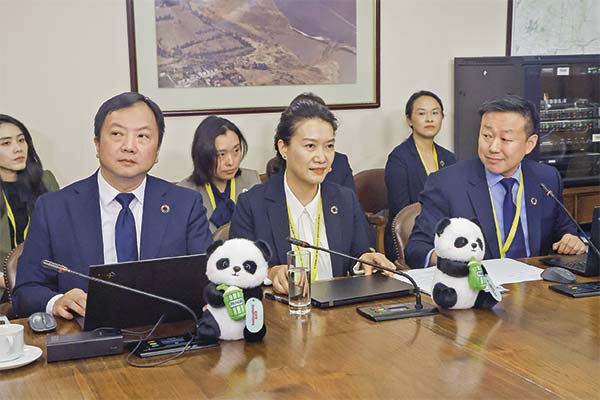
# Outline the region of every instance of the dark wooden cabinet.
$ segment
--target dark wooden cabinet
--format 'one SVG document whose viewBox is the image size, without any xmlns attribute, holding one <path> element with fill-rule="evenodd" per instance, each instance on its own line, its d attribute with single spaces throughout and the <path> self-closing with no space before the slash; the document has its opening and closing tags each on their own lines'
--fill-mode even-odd
<svg viewBox="0 0 600 400">
<path fill-rule="evenodd" d="M 564 189 L 563 192 L 564 202 L 566 207 L 580 224 L 588 224 L 592 222 L 592 218 L 594 207 L 600 206 L 600 185 L 595 186 L 573 187 Z"/>
</svg>

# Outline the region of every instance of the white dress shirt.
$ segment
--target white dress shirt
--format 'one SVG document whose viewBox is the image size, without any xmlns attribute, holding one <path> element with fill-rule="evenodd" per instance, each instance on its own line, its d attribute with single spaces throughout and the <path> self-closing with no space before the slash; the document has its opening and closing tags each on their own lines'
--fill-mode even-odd
<svg viewBox="0 0 600 400">
<path fill-rule="evenodd" d="M 290 188 L 287 182 L 287 174 L 284 174 L 284 181 L 286 200 L 292 220 L 296 229 L 297 238 L 320 247 L 329 248 L 323 211 L 321 213 L 320 224 L 319 243 L 315 243 L 315 222 L 317 218 L 319 200 L 321 196 L 320 189 L 320 184 L 316 196 L 305 206 L 299 201 Z M 330 254 L 323 251 L 318 251 L 317 276 L 316 280 L 331 279 L 333 275 L 331 260 Z M 311 253 L 311 268 L 317 250 L 309 249 Z M 296 249 L 294 245 L 290 245 L 292 250 Z"/>
<path fill-rule="evenodd" d="M 107 264 L 117 263 L 117 259 L 115 239 L 115 226 L 118 215 L 122 208 L 120 204 L 115 198 L 120 192 L 108 183 L 104 178 L 100 170 L 97 175 L 99 194 L 99 200 L 103 246 L 104 263 Z M 131 192 L 135 197 L 129 205 L 135 220 L 138 257 L 140 253 L 141 237 L 141 231 L 143 215 L 143 205 L 145 190 L 147 180 L 145 177 L 141 184 L 135 190 Z M 64 294 L 57 294 L 48 301 L 46 308 L 46 312 L 52 314 L 53 304 Z"/>
<path fill-rule="evenodd" d="M 102 229 L 103 247 L 104 263 L 107 264 L 117 263 L 117 257 L 115 239 L 115 227 L 117 218 L 122 208 L 120 204 L 115 198 L 120 192 L 109 184 L 103 177 L 100 171 L 98 177 L 100 212 Z M 143 206 L 146 181 L 146 177 L 136 189 L 131 192 L 135 197 L 129 205 L 135 220 L 138 257 L 139 259 L 141 240 L 141 231 L 143 216 Z"/>
</svg>

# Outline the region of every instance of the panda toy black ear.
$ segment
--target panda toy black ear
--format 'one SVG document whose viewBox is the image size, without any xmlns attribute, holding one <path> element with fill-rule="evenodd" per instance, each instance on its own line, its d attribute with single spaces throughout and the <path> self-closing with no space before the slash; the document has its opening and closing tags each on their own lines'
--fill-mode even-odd
<svg viewBox="0 0 600 400">
<path fill-rule="evenodd" d="M 258 240 L 253 243 L 260 249 L 266 261 L 269 261 L 271 257 L 272 253 L 270 247 L 267 242 L 266 242 L 262 240 Z"/>
<path fill-rule="evenodd" d="M 445 217 L 446 218 L 441 219 L 436 226 L 435 230 L 437 236 L 441 236 L 447 226 L 449 226 L 451 222 L 449 218 Z"/>
<path fill-rule="evenodd" d="M 210 257 L 215 250 L 222 245 L 223 245 L 224 241 L 222 240 L 219 240 L 215 241 L 208 247 L 206 253 L 208 258 L 209 257 Z"/>
<path fill-rule="evenodd" d="M 480 222 L 477 218 L 473 218 L 471 219 L 470 220 L 470 221 L 476 224 L 479 228 L 483 230 L 482 226 Z"/>
</svg>

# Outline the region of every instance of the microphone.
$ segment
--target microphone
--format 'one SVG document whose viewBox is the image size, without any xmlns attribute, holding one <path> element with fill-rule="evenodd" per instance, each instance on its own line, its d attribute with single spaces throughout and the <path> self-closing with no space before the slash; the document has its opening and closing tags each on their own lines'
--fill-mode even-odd
<svg viewBox="0 0 600 400">
<path fill-rule="evenodd" d="M 299 247 L 306 248 L 310 248 L 336 255 L 353 261 L 366 264 L 376 268 L 380 270 L 385 271 L 404 277 L 409 280 L 414 287 L 415 304 L 404 304 L 391 306 L 388 308 L 395 318 L 405 318 L 431 315 L 438 313 L 438 309 L 435 307 L 427 305 L 424 306 L 421 299 L 421 292 L 419 287 L 413 278 L 409 275 L 401 271 L 396 270 L 368 261 L 359 259 L 355 257 L 329 249 L 313 245 L 305 241 L 287 236 L 286 241 Z M 368 317 L 373 319 L 371 316 Z M 393 318 L 385 318 L 389 319 Z"/>
<path fill-rule="evenodd" d="M 580 225 L 574 218 L 567 209 L 564 205 L 554 194 L 544 183 L 539 183 L 540 186 L 547 196 L 553 199 L 562 209 L 568 216 L 573 223 L 578 229 L 583 236 L 587 241 L 589 246 L 596 254 L 600 259 L 600 252 L 586 233 Z"/>
<path fill-rule="evenodd" d="M 60 273 L 66 273 L 75 275 L 91 281 L 98 282 L 102 284 L 118 288 L 127 291 L 149 297 L 157 300 L 175 305 L 184 309 L 192 316 L 194 323 L 194 335 L 189 344 L 185 343 L 179 347 L 182 349 L 186 348 L 193 349 L 201 347 L 206 347 L 207 343 L 206 338 L 200 336 L 199 331 L 199 322 L 195 313 L 186 305 L 178 301 L 157 295 L 119 284 L 83 274 L 73 270 L 63 265 L 44 259 L 41 263 L 43 267 Z"/>
</svg>

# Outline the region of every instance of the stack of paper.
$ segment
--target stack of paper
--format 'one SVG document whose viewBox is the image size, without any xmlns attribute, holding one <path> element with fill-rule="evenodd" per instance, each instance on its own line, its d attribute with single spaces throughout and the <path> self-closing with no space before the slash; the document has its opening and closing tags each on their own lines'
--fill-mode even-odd
<svg viewBox="0 0 600 400">
<path fill-rule="evenodd" d="M 543 270 L 539 268 L 508 258 L 500 259 L 484 260 L 483 264 L 492 280 L 497 286 L 510 283 L 514 283 L 538 280 L 542 279 L 540 275 Z M 404 271 L 414 279 L 422 292 L 431 295 L 433 279 L 436 268 L 426 268 L 424 269 L 416 269 Z M 396 275 L 394 276 L 398 279 L 410 283 L 409 279 Z"/>
</svg>

